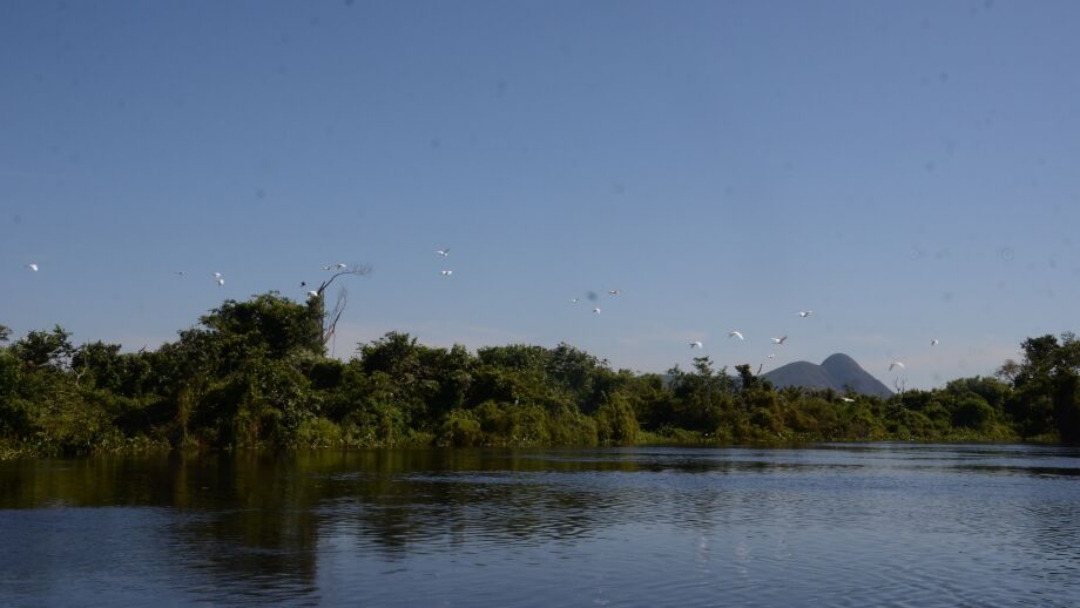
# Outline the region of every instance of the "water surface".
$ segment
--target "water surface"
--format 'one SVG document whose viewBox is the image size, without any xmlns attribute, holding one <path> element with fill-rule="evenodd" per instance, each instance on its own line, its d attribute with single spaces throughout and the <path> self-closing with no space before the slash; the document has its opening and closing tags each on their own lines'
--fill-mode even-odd
<svg viewBox="0 0 1080 608">
<path fill-rule="evenodd" d="M 252 455 L 121 457 L 0 463 L 0 605 L 31 606 L 218 606 L 231 605 L 470 606 L 1061 606 L 1080 605 L 1080 450 L 1024 446 L 943 446 L 874 444 L 821 446 L 798 450 L 641 448 L 569 450 L 441 450 Z"/>
</svg>

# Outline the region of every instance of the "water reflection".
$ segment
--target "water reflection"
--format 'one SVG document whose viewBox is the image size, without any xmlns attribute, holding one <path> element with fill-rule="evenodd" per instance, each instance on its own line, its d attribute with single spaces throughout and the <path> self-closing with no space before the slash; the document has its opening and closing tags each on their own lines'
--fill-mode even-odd
<svg viewBox="0 0 1080 608">
<path fill-rule="evenodd" d="M 195 604 L 334 604 L 413 605 L 420 603 L 527 605 L 576 604 L 713 604 L 722 599 L 748 605 L 828 603 L 951 605 L 979 599 L 978 605 L 1006 604 L 1038 589 L 1051 605 L 1077 598 L 1076 572 L 1080 564 L 1080 454 L 1074 450 L 1023 446 L 918 446 L 885 444 L 825 446 L 813 449 L 436 450 L 138 457 L 0 463 L 0 604 L 81 604 L 90 596 L 104 604 L 142 604 L 158 596 Z"/>
</svg>

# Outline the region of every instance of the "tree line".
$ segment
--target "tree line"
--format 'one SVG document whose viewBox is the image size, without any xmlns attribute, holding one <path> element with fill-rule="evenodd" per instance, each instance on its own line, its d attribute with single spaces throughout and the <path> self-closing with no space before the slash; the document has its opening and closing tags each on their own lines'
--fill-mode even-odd
<svg viewBox="0 0 1080 608">
<path fill-rule="evenodd" d="M 675 366 L 664 375 L 612 369 L 606 361 L 564 343 L 553 348 L 520 344 L 469 349 L 428 347 L 406 333 L 392 332 L 360 347 L 348 362 L 326 356 L 322 294 L 300 304 L 272 292 L 243 301 L 228 300 L 157 350 L 124 353 L 119 345 L 97 341 L 74 346 L 71 334 L 61 327 L 31 332 L 13 342 L 10 330 L 0 324 L 0 458 L 27 455 L 72 455 L 133 449 L 362 447 L 379 446 L 556 446 L 675 442 L 709 444 L 868 440 L 1079 441 L 1080 437 L 1080 341 L 1071 333 L 1030 338 L 1022 343 L 1023 360 L 1005 362 L 994 376 L 957 379 L 938 389 L 905 391 L 887 398 L 774 386 L 745 365 L 716 369 L 709 357 L 697 357 L 689 370 Z"/>
</svg>

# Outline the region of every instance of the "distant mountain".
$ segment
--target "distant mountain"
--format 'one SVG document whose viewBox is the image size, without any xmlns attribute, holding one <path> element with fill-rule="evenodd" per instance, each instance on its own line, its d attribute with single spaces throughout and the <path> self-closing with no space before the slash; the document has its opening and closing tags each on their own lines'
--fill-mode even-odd
<svg viewBox="0 0 1080 608">
<path fill-rule="evenodd" d="M 857 362 L 848 355 L 838 353 L 830 356 L 819 365 L 804 361 L 792 362 L 762 375 L 778 388 L 793 386 L 816 389 L 832 389 L 843 394 L 849 387 L 855 393 L 886 398 L 894 394 L 886 386 L 859 366 Z"/>
</svg>

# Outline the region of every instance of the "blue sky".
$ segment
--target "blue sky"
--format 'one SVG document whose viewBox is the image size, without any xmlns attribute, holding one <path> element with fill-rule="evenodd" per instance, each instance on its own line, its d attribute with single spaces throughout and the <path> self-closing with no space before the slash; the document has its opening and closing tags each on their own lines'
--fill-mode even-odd
<svg viewBox="0 0 1080 608">
<path fill-rule="evenodd" d="M 573 2 L 115 2 L 0 2 L 0 320 L 18 335 L 60 323 L 81 343 L 100 339 L 134 349 L 169 341 L 226 298 L 241 299 L 272 290 L 299 300 L 329 262 L 369 263 L 375 273 L 346 282 L 350 300 L 333 347 L 339 357 L 391 330 L 408 332 L 427 345 L 573 344 L 621 368 L 660 372 L 705 353 L 719 366 L 763 362 L 767 368 L 844 351 L 885 382 L 930 389 L 954 378 L 992 373 L 1027 337 L 1080 329 L 1080 234 L 1080 36 L 1080 4 L 1071 1 Z M 892 359 L 907 363 L 902 377 L 887 371 Z M 733 328 L 747 335 L 744 343 L 726 338 Z M 789 335 L 781 348 L 768 339 Z"/>
</svg>

